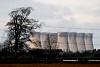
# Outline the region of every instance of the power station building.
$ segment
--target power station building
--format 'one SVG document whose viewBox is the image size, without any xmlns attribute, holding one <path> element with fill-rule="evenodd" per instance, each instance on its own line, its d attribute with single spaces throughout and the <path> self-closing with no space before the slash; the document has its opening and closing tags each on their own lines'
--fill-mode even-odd
<svg viewBox="0 0 100 67">
<path fill-rule="evenodd" d="M 93 40 L 93 34 L 91 33 L 83 33 L 69 32 L 62 32 L 54 33 L 40 32 L 42 33 L 38 32 L 34 32 L 32 33 L 31 31 L 30 37 L 30 41 L 31 39 L 29 46 L 29 48 L 34 49 L 62 49 L 62 51 L 67 52 L 71 51 L 72 52 L 83 52 L 87 50 L 91 50 L 90 51 L 94 50 L 93 43 L 92 38 Z"/>
</svg>

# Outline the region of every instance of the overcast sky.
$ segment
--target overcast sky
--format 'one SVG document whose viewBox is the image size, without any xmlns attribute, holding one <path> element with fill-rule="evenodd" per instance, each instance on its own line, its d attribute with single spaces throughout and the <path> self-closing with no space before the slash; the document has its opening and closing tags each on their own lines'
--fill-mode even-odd
<svg viewBox="0 0 100 67">
<path fill-rule="evenodd" d="M 14 9 L 16 8 L 23 7 L 33 7 L 34 10 L 33 11 L 30 15 L 29 18 L 33 18 L 39 20 L 40 22 L 44 22 L 45 25 L 40 29 L 39 29 L 40 31 L 53 32 L 59 32 L 63 31 L 70 32 L 78 32 L 89 33 L 93 33 L 94 37 L 93 39 L 94 45 L 94 46 L 96 49 L 100 48 L 100 41 L 99 43 L 100 37 L 100 30 L 99 31 L 98 29 L 100 29 L 100 4 L 100 0 L 0 0 L 0 25 L 1 25 L 0 29 L 4 30 L 3 29 L 5 28 L 5 24 L 9 21 L 10 18 L 8 14 Z M 68 29 L 70 28 L 82 28 L 80 29 Z M 97 29 L 97 30 L 87 30 L 89 29 Z M 3 33 L 2 35 L 4 35 Z"/>
</svg>

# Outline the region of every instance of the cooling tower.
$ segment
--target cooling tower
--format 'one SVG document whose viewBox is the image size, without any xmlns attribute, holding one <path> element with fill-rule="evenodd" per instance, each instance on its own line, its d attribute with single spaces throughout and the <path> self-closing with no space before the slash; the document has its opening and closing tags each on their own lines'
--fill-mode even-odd
<svg viewBox="0 0 100 67">
<path fill-rule="evenodd" d="M 30 46 L 28 47 L 33 48 L 41 48 L 40 36 L 40 32 L 34 32 L 30 34 L 30 41 L 31 39 Z"/>
<path fill-rule="evenodd" d="M 58 40 L 57 49 L 61 49 L 66 52 L 67 50 L 68 52 L 68 33 L 66 32 L 59 32 L 58 35 Z"/>
<path fill-rule="evenodd" d="M 85 33 L 77 33 L 76 36 L 76 40 L 79 53 L 80 52 L 84 52 L 86 50 L 85 46 L 85 42 L 84 39 Z"/>
<path fill-rule="evenodd" d="M 73 52 L 77 52 L 78 51 L 76 41 L 76 33 L 74 32 L 69 32 L 68 35 L 68 40 L 69 50 Z"/>
<path fill-rule="evenodd" d="M 86 50 L 93 50 L 94 48 L 93 47 L 92 34 L 93 33 L 86 33 L 85 36 L 85 42 Z"/>
<path fill-rule="evenodd" d="M 49 34 L 46 32 L 42 32 L 41 35 L 41 45 L 42 49 L 49 49 L 49 42 L 48 39 L 49 41 L 48 37 L 49 39 Z"/>
<path fill-rule="evenodd" d="M 51 49 L 56 49 L 57 45 L 57 37 L 58 39 L 57 33 L 50 33 L 49 36 L 50 42 L 49 40 L 51 47 Z"/>
</svg>

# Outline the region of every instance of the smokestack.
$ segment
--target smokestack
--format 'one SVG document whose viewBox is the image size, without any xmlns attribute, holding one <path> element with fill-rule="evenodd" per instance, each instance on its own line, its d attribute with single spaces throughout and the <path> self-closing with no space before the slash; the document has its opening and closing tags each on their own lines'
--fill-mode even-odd
<svg viewBox="0 0 100 67">
<path fill-rule="evenodd" d="M 31 39 L 30 46 L 28 47 L 32 48 L 36 48 L 40 49 L 41 47 L 40 36 L 40 32 L 31 32 L 30 35 L 30 41 Z"/>
<path fill-rule="evenodd" d="M 86 50 L 85 46 L 85 42 L 84 39 L 85 33 L 77 33 L 76 36 L 76 40 L 79 53 L 80 52 L 84 52 Z"/>
<path fill-rule="evenodd" d="M 51 47 L 51 49 L 56 49 L 57 45 L 57 37 L 58 39 L 57 33 L 51 33 L 49 34 L 50 42 L 49 40 Z"/>
<path fill-rule="evenodd" d="M 78 50 L 76 42 L 76 33 L 74 32 L 69 32 L 68 35 L 68 40 L 69 50 L 73 52 L 77 52 Z"/>
<path fill-rule="evenodd" d="M 48 42 L 49 38 L 48 40 L 49 36 L 49 33 L 45 32 L 42 32 L 41 35 L 41 45 L 42 49 L 49 49 L 49 44 Z"/>
<path fill-rule="evenodd" d="M 61 49 L 66 52 L 67 50 L 68 52 L 68 33 L 66 32 L 58 32 L 58 40 L 57 49 Z"/>
<path fill-rule="evenodd" d="M 93 34 L 91 33 L 86 33 L 85 36 L 85 42 L 86 50 L 93 50 L 94 49 L 93 44 L 92 38 Z"/>
</svg>

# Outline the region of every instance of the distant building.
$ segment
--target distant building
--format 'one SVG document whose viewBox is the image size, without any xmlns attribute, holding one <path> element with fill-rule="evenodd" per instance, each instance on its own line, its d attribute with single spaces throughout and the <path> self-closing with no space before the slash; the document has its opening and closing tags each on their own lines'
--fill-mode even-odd
<svg viewBox="0 0 100 67">
<path fill-rule="evenodd" d="M 70 51 L 73 52 L 78 52 L 76 51 L 81 52 L 83 52 L 87 50 L 91 50 L 90 51 L 94 50 L 93 43 L 92 39 L 93 40 L 92 36 L 93 38 L 93 34 L 91 33 L 83 33 L 69 32 L 63 32 L 53 33 L 41 32 L 43 33 L 37 32 L 33 32 L 35 33 L 31 33 L 30 37 L 31 43 L 30 41 L 30 46 L 28 46 L 32 49 L 50 49 L 50 45 L 51 47 L 51 49 L 61 49 L 66 52 Z M 50 37 L 51 37 L 51 41 L 50 42 Z M 53 37 L 50 36 L 52 34 Z"/>
</svg>

